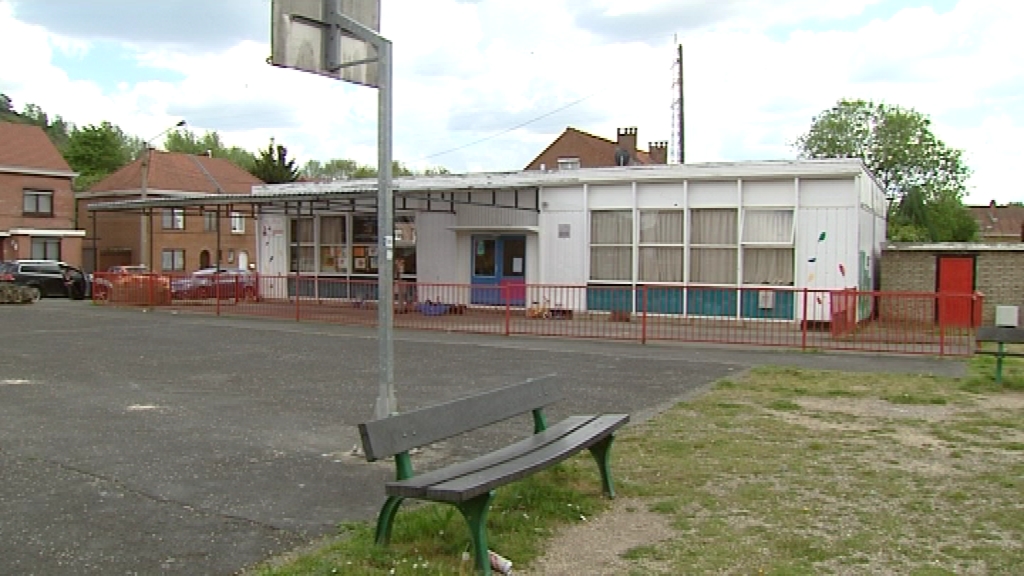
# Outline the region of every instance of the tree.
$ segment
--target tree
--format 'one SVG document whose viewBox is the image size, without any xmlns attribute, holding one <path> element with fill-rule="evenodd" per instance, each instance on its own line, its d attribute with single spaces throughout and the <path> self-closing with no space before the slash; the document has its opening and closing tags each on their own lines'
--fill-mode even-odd
<svg viewBox="0 0 1024 576">
<path fill-rule="evenodd" d="M 120 168 L 129 162 L 132 156 L 132 138 L 128 136 L 118 127 L 108 122 L 103 122 L 99 126 L 91 125 L 73 129 L 63 152 L 65 158 L 73 170 L 80 173 L 74 184 L 77 190 L 87 189 L 104 177 Z"/>
<path fill-rule="evenodd" d="M 890 236 L 911 237 L 933 241 L 968 241 L 975 237 L 977 229 L 973 219 L 962 203 L 971 171 L 964 162 L 962 151 L 948 146 L 932 133 L 930 119 L 916 110 L 861 100 L 840 100 L 837 105 L 815 117 L 808 132 L 798 138 L 795 144 L 803 158 L 860 158 L 875 176 L 887 195 L 890 230 Z"/>
<path fill-rule="evenodd" d="M 266 150 L 261 151 L 259 157 L 256 158 L 253 168 L 250 172 L 265 183 L 272 184 L 294 182 L 298 177 L 298 170 L 295 166 L 295 159 L 287 159 L 287 149 L 281 145 L 275 145 L 273 137 Z"/>
<path fill-rule="evenodd" d="M 199 155 L 209 154 L 213 157 L 224 158 L 246 170 L 251 172 L 257 159 L 254 154 L 240 147 L 228 147 L 223 144 L 219 135 L 216 131 L 207 131 L 203 136 L 199 137 L 193 132 L 187 129 L 170 132 L 164 140 L 164 149 L 170 152 L 176 152 Z"/>
</svg>

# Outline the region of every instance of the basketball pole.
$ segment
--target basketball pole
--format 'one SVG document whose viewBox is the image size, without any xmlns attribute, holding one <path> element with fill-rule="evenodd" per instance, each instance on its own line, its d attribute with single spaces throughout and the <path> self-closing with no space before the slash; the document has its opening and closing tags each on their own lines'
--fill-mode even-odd
<svg viewBox="0 0 1024 576">
<path fill-rule="evenodd" d="M 379 37 L 377 47 L 379 81 L 378 85 L 378 150 L 379 154 L 378 183 L 378 253 L 387 256 L 378 266 L 379 303 L 378 314 L 379 364 L 379 396 L 377 400 L 375 414 L 378 419 L 385 418 L 398 411 L 394 387 L 393 302 L 394 290 L 393 264 L 394 256 L 394 236 L 392 178 L 392 68 L 391 45 L 389 40 Z"/>
</svg>

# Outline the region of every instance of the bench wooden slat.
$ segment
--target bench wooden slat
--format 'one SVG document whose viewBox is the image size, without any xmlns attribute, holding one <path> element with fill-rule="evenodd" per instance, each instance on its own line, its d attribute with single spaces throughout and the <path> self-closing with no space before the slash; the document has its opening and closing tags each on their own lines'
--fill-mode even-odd
<svg viewBox="0 0 1024 576">
<path fill-rule="evenodd" d="M 360 424 L 359 428 L 366 459 L 372 461 L 384 458 L 498 422 L 548 405 L 561 399 L 561 391 L 550 374 L 484 393 L 423 408 Z"/>
<path fill-rule="evenodd" d="M 520 441 L 473 459 L 453 464 L 439 469 L 418 474 L 407 480 L 387 482 L 385 491 L 388 495 L 418 498 L 425 497 L 427 487 L 511 460 L 523 454 L 539 448 L 570 433 L 593 419 L 593 416 L 580 415 L 568 417 L 540 433 L 534 434 Z"/>
<path fill-rule="evenodd" d="M 425 499 L 449 502 L 464 502 L 498 487 L 528 476 L 540 470 L 566 459 L 606 438 L 629 420 L 628 414 L 610 414 L 593 417 L 581 426 L 532 450 L 525 452 L 514 458 L 426 487 Z"/>
<path fill-rule="evenodd" d="M 1018 328 L 995 326 L 984 326 L 978 328 L 976 334 L 976 340 L 982 342 L 996 342 L 1011 343 L 1015 344 L 1020 343 L 1024 343 L 1024 329 Z"/>
</svg>

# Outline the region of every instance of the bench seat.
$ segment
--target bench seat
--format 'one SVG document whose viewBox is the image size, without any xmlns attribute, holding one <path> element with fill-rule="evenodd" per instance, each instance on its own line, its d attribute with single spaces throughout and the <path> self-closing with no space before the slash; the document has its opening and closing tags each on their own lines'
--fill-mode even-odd
<svg viewBox="0 0 1024 576">
<path fill-rule="evenodd" d="M 523 478 L 568 458 L 596 444 L 609 436 L 629 420 L 628 414 L 605 414 L 569 417 L 537 434 L 498 450 L 473 459 L 421 474 L 405 480 L 388 482 L 385 487 L 386 495 L 454 503 L 465 502 L 501 486 Z"/>
</svg>

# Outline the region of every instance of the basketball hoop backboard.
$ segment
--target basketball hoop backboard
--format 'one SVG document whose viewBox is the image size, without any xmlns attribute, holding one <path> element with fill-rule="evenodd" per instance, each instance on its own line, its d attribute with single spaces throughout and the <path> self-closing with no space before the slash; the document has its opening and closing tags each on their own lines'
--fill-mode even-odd
<svg viewBox="0 0 1024 576">
<path fill-rule="evenodd" d="M 330 5 L 339 4 L 341 14 L 376 32 L 380 31 L 380 0 L 272 0 L 271 31 L 271 64 L 281 67 L 297 69 L 372 87 L 378 87 L 379 76 L 376 51 L 370 44 L 341 29 L 340 50 L 336 49 L 337 39 L 327 24 L 330 18 Z"/>
</svg>

